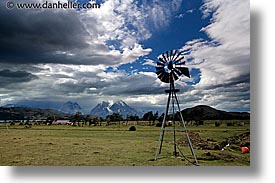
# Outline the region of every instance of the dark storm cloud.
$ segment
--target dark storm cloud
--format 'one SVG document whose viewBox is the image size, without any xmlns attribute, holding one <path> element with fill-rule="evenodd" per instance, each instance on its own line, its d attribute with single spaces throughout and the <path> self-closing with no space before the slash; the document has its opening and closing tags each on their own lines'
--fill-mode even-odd
<svg viewBox="0 0 275 183">
<path fill-rule="evenodd" d="M 249 90 L 250 77 L 250 73 L 247 73 L 247 74 L 236 76 L 238 77 L 232 78 L 229 80 L 221 84 L 212 84 L 214 85 L 204 87 L 203 89 L 209 90 L 209 89 L 226 88 L 233 89 L 231 88 L 239 84 L 247 84 L 247 88 L 245 89 Z"/>
<path fill-rule="evenodd" d="M 81 20 L 79 11 L 73 10 L 20 10 L 15 9 L 9 10 L 5 8 L 4 2 L 1 2 L 0 7 L 0 63 L 21 64 L 57 63 L 66 64 L 77 64 L 96 65 L 100 63 L 111 63 L 120 59 L 113 56 L 106 56 L 107 51 L 105 45 L 99 43 L 95 44 L 90 40 L 97 36 L 96 27 L 88 32 Z M 93 17 L 88 20 L 93 22 Z M 98 52 L 104 53 L 106 54 L 98 54 Z"/>
<path fill-rule="evenodd" d="M 37 79 L 38 77 L 30 73 L 23 71 L 16 71 L 4 70 L 0 70 L 0 86 L 3 87 L 14 84 L 16 84 L 24 82 L 28 82 L 32 80 Z"/>
</svg>

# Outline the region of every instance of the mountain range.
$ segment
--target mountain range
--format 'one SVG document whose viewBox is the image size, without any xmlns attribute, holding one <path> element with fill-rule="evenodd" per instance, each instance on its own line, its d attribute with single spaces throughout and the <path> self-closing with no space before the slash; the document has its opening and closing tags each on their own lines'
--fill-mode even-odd
<svg viewBox="0 0 275 183">
<path fill-rule="evenodd" d="M 104 101 L 96 105 L 88 114 L 92 116 L 98 116 L 103 118 L 114 113 L 118 113 L 122 115 L 123 118 L 126 118 L 128 114 L 129 115 L 136 115 L 140 117 L 142 117 L 143 113 L 138 111 L 135 109 L 131 107 L 123 101 L 121 100 L 118 101 L 114 103 Z M 82 110 L 81 106 L 76 102 L 68 101 L 67 102 L 63 104 L 58 108 L 52 109 L 50 110 L 54 110 L 54 115 L 59 112 L 61 114 L 66 114 L 73 115 L 79 112 L 83 114 L 87 114 L 87 112 L 85 113 L 83 108 Z M 24 105 L 14 104 L 8 104 L 1 107 L 8 109 L 9 108 L 15 108 L 20 114 L 23 110 L 19 108 L 24 108 L 29 110 L 34 109 L 45 109 L 43 108 L 38 108 Z"/>
<path fill-rule="evenodd" d="M 124 102 L 125 101 L 120 100 L 116 102 L 112 104 L 112 103 L 104 101 L 103 102 L 98 104 L 90 111 L 90 115 L 94 116 L 98 116 L 104 118 L 106 118 L 107 115 L 110 115 L 114 113 L 118 113 L 122 115 L 123 118 L 126 118 L 128 114 L 129 115 L 136 115 L 140 117 L 142 116 L 142 113 L 131 107 Z"/>
<path fill-rule="evenodd" d="M 78 112 L 80 112 L 84 115 L 83 110 L 78 103 L 69 101 L 61 105 L 59 109 L 48 109 L 36 108 L 22 105 L 10 104 L 0 107 L 0 119 L 18 119 L 23 117 L 25 118 L 29 118 L 33 117 L 38 118 L 44 118 L 47 116 L 55 116 L 58 118 L 63 118 L 67 116 L 73 115 Z M 235 119 L 233 120 L 239 119 L 241 120 L 246 119 L 250 119 L 250 113 L 246 112 L 230 112 L 219 110 L 209 106 L 205 105 L 198 105 L 198 106 L 187 108 L 181 111 L 183 116 L 185 120 L 228 120 Z M 124 101 L 121 100 L 114 103 L 104 101 L 98 104 L 90 111 L 89 115 L 94 116 L 98 116 L 104 118 L 108 115 L 115 113 L 120 113 L 124 119 L 129 115 L 136 115 L 141 118 L 144 113 L 140 112 L 126 104 Z"/>
</svg>

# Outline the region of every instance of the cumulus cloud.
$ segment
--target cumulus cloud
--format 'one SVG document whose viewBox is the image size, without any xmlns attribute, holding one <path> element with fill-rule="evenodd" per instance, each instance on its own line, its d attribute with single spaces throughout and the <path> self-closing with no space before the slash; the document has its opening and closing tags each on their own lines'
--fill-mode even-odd
<svg viewBox="0 0 275 183">
<path fill-rule="evenodd" d="M 84 65 L 118 65 L 134 61 L 138 58 L 151 52 L 151 48 L 145 48 L 138 42 L 142 39 L 137 39 L 141 35 L 135 35 L 135 32 L 140 32 L 140 30 L 134 31 L 127 27 L 127 22 L 125 22 L 128 17 L 124 14 L 118 15 L 114 13 L 118 7 L 107 6 L 115 1 L 106 1 L 102 6 L 103 9 L 95 10 L 91 10 L 91 12 L 98 12 L 102 14 L 107 11 L 106 19 L 94 15 L 88 16 L 90 12 L 85 12 L 73 10 L 41 10 L 37 9 L 33 10 L 11 10 L 5 9 L 4 2 L 1 2 L 0 21 L 1 30 L 0 31 L 0 63 L 31 64 L 50 63 Z M 110 50 L 106 42 L 115 39 L 120 41 L 122 46 L 118 49 Z M 104 10 L 104 7 L 108 7 L 111 9 Z M 113 12 L 113 16 L 110 16 L 109 12 Z M 128 20 L 135 22 L 136 20 Z M 150 37 L 146 36 L 143 39 Z M 109 35 L 114 35 L 114 37 Z"/>
<path fill-rule="evenodd" d="M 250 69 L 249 63 L 250 59 L 250 24 L 249 1 L 236 2 L 228 1 L 206 0 L 201 8 L 204 13 L 204 16 L 210 16 L 209 12 L 213 12 L 211 22 L 208 26 L 202 28 L 201 31 L 203 31 L 209 36 L 210 40 L 198 39 L 187 42 L 182 48 L 186 53 L 188 57 L 193 59 L 190 65 L 201 70 L 200 82 L 194 86 L 196 91 L 201 90 L 205 92 L 200 96 L 203 101 L 218 107 L 234 109 L 228 104 L 238 101 L 236 105 L 242 106 L 246 106 L 245 109 L 249 111 Z M 240 96 L 240 90 L 242 94 L 246 96 Z M 230 88 L 231 92 L 227 93 Z M 246 100 L 239 100 L 243 98 Z"/>
</svg>

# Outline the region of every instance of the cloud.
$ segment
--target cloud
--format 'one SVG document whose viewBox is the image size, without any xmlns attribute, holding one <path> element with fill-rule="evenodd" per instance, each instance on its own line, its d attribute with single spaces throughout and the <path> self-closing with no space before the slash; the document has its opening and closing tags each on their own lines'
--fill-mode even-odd
<svg viewBox="0 0 275 183">
<path fill-rule="evenodd" d="M 194 89 L 204 91 L 200 96 L 200 102 L 211 104 L 211 105 L 226 109 L 233 109 L 232 103 L 237 102 L 233 105 L 239 106 L 238 110 L 242 105 L 245 110 L 249 110 L 250 86 L 249 88 L 250 78 L 250 18 L 249 1 L 235 2 L 230 1 L 230 3 L 227 1 L 205 0 L 201 9 L 204 13 L 204 17 L 209 16 L 212 11 L 211 23 L 200 30 L 205 32 L 210 39 L 208 40 L 200 39 L 192 40 L 186 43 L 182 48 L 190 59 L 192 60 L 189 65 L 200 70 L 201 74 L 200 81 L 198 84 L 194 85 Z"/>
<path fill-rule="evenodd" d="M 163 26 L 168 26 L 170 21 L 168 20 L 170 19 L 174 16 L 176 15 L 172 14 L 177 11 L 180 7 L 182 2 L 182 0 L 163 1 L 152 0 L 154 1 L 148 1 L 147 4 L 144 5 L 149 18 L 148 22 L 153 25 L 156 30 L 163 28 Z"/>
<path fill-rule="evenodd" d="M 124 14 L 116 15 L 115 13 L 117 6 L 110 7 L 107 12 L 112 12 L 113 16 L 107 15 L 108 19 L 102 19 L 101 16 L 89 16 L 89 11 L 63 10 L 11 10 L 5 9 L 4 2 L 1 2 L 0 21 L 1 30 L 0 31 L 0 63 L 21 64 L 33 64 L 48 63 L 84 65 L 101 65 L 116 66 L 124 63 L 133 62 L 138 58 L 151 52 L 152 49 L 144 47 L 138 42 L 143 39 L 135 39 L 142 34 L 135 35 L 139 30 L 133 31 L 129 28 L 126 20 L 128 16 Z M 107 41 L 115 39 L 120 41 L 122 46 L 118 49 L 109 49 Z M 102 6 L 103 9 L 114 1 L 106 1 Z M 103 14 L 104 10 L 94 10 Z M 145 39 L 150 37 L 143 34 Z M 143 33 L 146 29 L 142 27 Z M 107 35 L 116 35 L 114 37 Z M 109 17 L 113 18 L 111 21 Z"/>
<path fill-rule="evenodd" d="M 48 63 L 84 65 L 95 65 L 118 66 L 122 64 L 133 62 L 140 57 L 147 55 L 152 52 L 152 48 L 145 48 L 140 42 L 148 39 L 152 36 L 151 28 L 159 29 L 165 26 L 169 23 L 168 19 L 172 17 L 172 13 L 178 9 L 182 0 L 174 0 L 171 2 L 144 2 L 140 6 L 135 0 L 125 0 L 121 3 L 119 0 L 102 2 L 100 9 L 93 9 L 85 11 L 54 9 L 47 10 L 43 9 L 21 10 L 15 9 L 9 10 L 5 8 L 5 2 L 1 2 L 0 10 L 0 63 L 21 64 L 35 64 Z M 115 47 L 112 43 L 119 45 Z"/>
<path fill-rule="evenodd" d="M 156 65 L 155 61 L 154 61 L 150 59 L 145 59 L 145 62 L 141 65 L 147 65 L 155 67 Z"/>
<path fill-rule="evenodd" d="M 0 70 L 0 78 L 1 82 L 0 83 L 0 87 L 9 87 L 10 85 L 22 83 L 29 82 L 35 79 L 38 79 L 38 77 L 30 73 L 23 71 L 12 71 L 7 69 L 5 70 Z"/>
</svg>

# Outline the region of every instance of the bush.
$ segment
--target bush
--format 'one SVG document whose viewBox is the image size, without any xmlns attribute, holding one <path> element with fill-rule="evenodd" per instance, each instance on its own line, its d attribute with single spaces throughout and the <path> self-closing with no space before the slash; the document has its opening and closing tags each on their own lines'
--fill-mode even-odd
<svg viewBox="0 0 275 183">
<path fill-rule="evenodd" d="M 162 123 L 158 122 L 160 123 L 156 123 L 156 127 L 162 127 Z"/>
<path fill-rule="evenodd" d="M 220 122 L 215 122 L 215 127 L 218 127 L 222 124 Z"/>
<path fill-rule="evenodd" d="M 131 126 L 129 129 L 129 131 L 136 131 L 136 127 L 135 126 Z"/>
<path fill-rule="evenodd" d="M 234 126 L 234 123 L 232 122 L 227 122 L 226 125 L 229 126 Z"/>
</svg>

